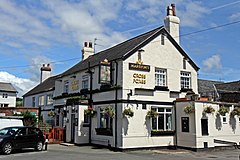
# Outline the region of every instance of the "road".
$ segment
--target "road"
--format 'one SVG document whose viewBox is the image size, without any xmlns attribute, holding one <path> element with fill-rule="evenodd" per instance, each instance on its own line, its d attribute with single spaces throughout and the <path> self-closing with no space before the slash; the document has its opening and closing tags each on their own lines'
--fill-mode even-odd
<svg viewBox="0 0 240 160">
<path fill-rule="evenodd" d="M 48 150 L 40 152 L 36 152 L 30 149 L 19 151 L 10 155 L 0 155 L 0 160 L 58 160 L 98 160 L 105 160 L 103 159 L 112 160 L 158 160 L 203 160 L 207 159 L 226 160 L 239 160 L 240 150 L 226 150 L 210 152 L 194 152 L 186 150 L 169 150 L 165 149 L 153 150 L 141 150 L 125 152 L 114 152 L 104 148 L 102 148 L 87 146 L 82 147 L 76 146 L 64 146 L 53 144 L 55 145 L 49 145 Z"/>
</svg>

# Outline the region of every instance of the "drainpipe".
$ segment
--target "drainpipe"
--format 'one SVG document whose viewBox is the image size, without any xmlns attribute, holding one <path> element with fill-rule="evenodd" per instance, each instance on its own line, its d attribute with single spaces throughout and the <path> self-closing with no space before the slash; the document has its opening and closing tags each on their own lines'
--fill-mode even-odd
<svg viewBox="0 0 240 160">
<path fill-rule="evenodd" d="M 90 68 L 90 62 L 88 62 L 88 71 L 85 73 L 88 73 L 90 76 L 90 86 L 89 101 L 89 107 L 92 108 L 93 99 L 92 98 L 92 91 L 93 83 L 92 85 L 93 81 L 93 73 Z M 89 119 L 89 144 L 91 144 L 91 135 L 92 121 L 91 116 Z"/>
<path fill-rule="evenodd" d="M 117 111 L 117 106 L 118 94 L 118 90 L 116 87 L 115 92 L 115 116 L 116 114 L 115 119 L 115 149 L 117 149 L 117 120 L 118 122 L 117 117 L 118 112 Z M 115 75 L 116 73 L 115 77 L 116 75 L 115 80 L 116 78 L 115 82 L 115 86 L 117 86 L 118 82 L 117 79 L 118 81 L 118 63 L 119 62 L 115 61 L 116 67 L 115 65 L 116 70 Z"/>
<path fill-rule="evenodd" d="M 176 106 L 176 100 L 174 103 L 174 110 L 175 124 L 175 148 L 176 150 L 178 145 L 177 142 L 177 119 Z"/>
</svg>

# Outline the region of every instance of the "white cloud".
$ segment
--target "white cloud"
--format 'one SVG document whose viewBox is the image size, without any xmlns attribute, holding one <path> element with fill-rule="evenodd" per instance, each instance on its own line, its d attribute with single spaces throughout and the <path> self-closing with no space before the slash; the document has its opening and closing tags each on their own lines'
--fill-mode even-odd
<svg viewBox="0 0 240 160">
<path fill-rule="evenodd" d="M 52 60 L 50 59 L 45 56 L 41 56 L 39 55 L 37 56 L 36 56 L 30 59 L 30 65 L 31 65 L 27 70 L 26 68 L 26 72 L 27 72 L 31 73 L 32 77 L 30 78 L 31 80 L 36 82 L 40 82 L 40 69 L 43 64 L 48 64 L 54 60 Z M 53 71 L 54 69 L 54 67 L 51 63 L 51 67 Z"/>
<path fill-rule="evenodd" d="M 235 21 L 240 19 L 240 12 L 237 13 L 233 14 L 228 18 L 232 21 Z"/>
<path fill-rule="evenodd" d="M 222 68 L 221 59 L 220 55 L 214 55 L 208 58 L 203 61 L 203 70 L 207 72 L 217 72 L 221 70 Z"/>
<path fill-rule="evenodd" d="M 18 92 L 18 96 L 20 97 L 21 96 L 32 88 L 38 83 L 29 79 L 20 78 L 7 72 L 0 72 L 0 82 L 3 82 L 10 83 L 15 87 Z"/>
</svg>

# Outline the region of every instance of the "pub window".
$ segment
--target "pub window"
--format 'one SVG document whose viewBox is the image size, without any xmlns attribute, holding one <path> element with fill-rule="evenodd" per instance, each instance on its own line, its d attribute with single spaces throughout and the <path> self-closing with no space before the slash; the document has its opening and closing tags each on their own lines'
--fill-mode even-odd
<svg viewBox="0 0 240 160">
<path fill-rule="evenodd" d="M 36 105 L 36 98 L 34 97 L 32 97 L 32 107 L 35 107 Z"/>
<path fill-rule="evenodd" d="M 64 82 L 64 87 L 63 91 L 64 93 L 68 93 L 69 89 L 69 81 L 67 80 L 65 81 Z"/>
<path fill-rule="evenodd" d="M 107 128 L 112 129 L 113 123 L 113 118 L 105 115 L 104 108 L 102 108 L 104 107 L 100 108 L 100 117 L 99 122 L 100 120 L 100 124 L 99 128 Z"/>
<path fill-rule="evenodd" d="M 145 110 L 147 109 L 147 105 L 146 104 L 142 104 L 142 109 Z"/>
<path fill-rule="evenodd" d="M 44 94 L 43 96 L 39 96 L 38 99 L 38 105 L 40 106 L 44 106 L 44 103 L 45 99 L 44 98 Z"/>
<path fill-rule="evenodd" d="M 165 69 L 155 68 L 155 85 L 158 86 L 167 86 L 167 70 Z"/>
<path fill-rule="evenodd" d="M 186 60 L 187 59 L 183 58 L 183 69 L 186 69 Z"/>
<path fill-rule="evenodd" d="M 183 132 L 189 132 L 189 117 L 181 117 L 182 131 Z"/>
<path fill-rule="evenodd" d="M 82 78 L 82 89 L 88 89 L 89 87 L 89 76 L 87 75 L 83 75 Z"/>
<path fill-rule="evenodd" d="M 172 127 L 172 109 L 170 108 L 154 107 L 151 109 L 154 110 L 158 113 L 156 118 L 152 118 L 152 130 L 163 130 L 165 131 L 174 129 Z"/>
<path fill-rule="evenodd" d="M 191 87 L 191 73 L 187 72 L 181 72 L 180 74 L 181 88 L 184 89 L 190 89 Z"/>
<path fill-rule="evenodd" d="M 165 38 L 164 34 L 161 34 L 161 45 L 165 45 Z"/>
</svg>

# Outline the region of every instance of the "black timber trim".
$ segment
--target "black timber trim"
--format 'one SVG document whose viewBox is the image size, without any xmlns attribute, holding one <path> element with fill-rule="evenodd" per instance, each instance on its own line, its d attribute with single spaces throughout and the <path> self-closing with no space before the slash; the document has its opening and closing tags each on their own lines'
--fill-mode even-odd
<svg viewBox="0 0 240 160">
<path fill-rule="evenodd" d="M 182 48 L 174 39 L 163 26 L 162 28 L 158 28 L 160 29 L 154 34 L 147 39 L 142 43 L 137 46 L 132 50 L 128 53 L 124 55 L 122 59 L 125 60 L 135 53 L 138 50 L 146 45 L 155 38 L 161 34 L 164 33 L 169 40 L 183 56 L 189 60 L 189 62 L 196 71 L 198 71 L 200 69 L 192 60 Z"/>
<path fill-rule="evenodd" d="M 157 91 L 169 91 L 168 87 L 166 86 L 155 86 L 154 90 Z"/>
<path fill-rule="evenodd" d="M 123 100 L 115 100 L 101 101 L 97 101 L 92 103 L 95 105 L 105 104 L 118 103 L 128 103 L 143 104 L 148 104 L 163 105 L 174 105 L 174 103 L 172 102 L 167 102 L 151 101 L 135 100 L 127 100 L 121 99 Z"/>
<path fill-rule="evenodd" d="M 193 91 L 190 87 L 189 89 L 187 88 L 181 88 L 180 92 L 184 92 Z"/>
<path fill-rule="evenodd" d="M 136 90 L 143 91 L 154 91 L 154 89 L 142 88 L 134 88 L 135 90 L 136 92 Z"/>
</svg>

